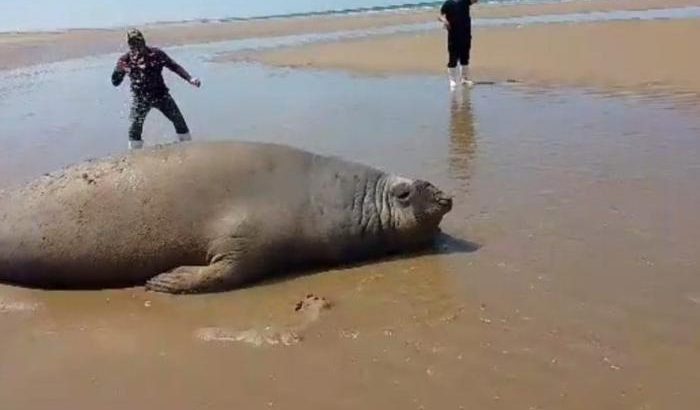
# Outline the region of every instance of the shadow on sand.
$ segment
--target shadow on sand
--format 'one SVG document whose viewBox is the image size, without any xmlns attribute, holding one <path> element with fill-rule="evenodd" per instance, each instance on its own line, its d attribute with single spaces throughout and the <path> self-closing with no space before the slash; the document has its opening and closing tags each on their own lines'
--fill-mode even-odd
<svg viewBox="0 0 700 410">
<path fill-rule="evenodd" d="M 458 238 L 442 232 L 435 236 L 435 238 L 431 244 L 419 250 L 386 255 L 367 259 L 355 262 L 335 265 L 316 266 L 311 268 L 298 268 L 285 273 L 279 273 L 270 277 L 260 280 L 254 281 L 240 288 L 245 288 L 263 286 L 269 286 L 295 278 L 300 277 L 316 275 L 331 270 L 342 270 L 358 268 L 369 265 L 419 257 L 469 253 L 476 252 L 482 245 Z"/>
</svg>

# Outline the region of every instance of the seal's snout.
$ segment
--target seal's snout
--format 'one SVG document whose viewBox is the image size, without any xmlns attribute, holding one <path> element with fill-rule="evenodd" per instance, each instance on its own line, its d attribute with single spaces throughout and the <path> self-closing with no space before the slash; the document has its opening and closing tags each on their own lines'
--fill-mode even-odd
<svg viewBox="0 0 700 410">
<path fill-rule="evenodd" d="M 443 210 L 445 213 L 449 212 L 452 208 L 453 204 L 453 200 L 452 197 L 447 195 L 440 191 L 438 191 L 435 196 L 435 199 L 438 204 Z"/>
<path fill-rule="evenodd" d="M 422 193 L 423 206 L 427 214 L 441 217 L 451 211 L 453 206 L 453 198 L 429 182 L 423 181 L 416 181 L 415 184 L 416 190 Z"/>
</svg>

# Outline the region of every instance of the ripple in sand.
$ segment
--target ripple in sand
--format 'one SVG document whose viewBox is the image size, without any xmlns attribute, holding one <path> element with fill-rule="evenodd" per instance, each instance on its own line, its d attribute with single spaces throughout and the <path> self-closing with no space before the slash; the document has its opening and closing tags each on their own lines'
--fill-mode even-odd
<svg viewBox="0 0 700 410">
<path fill-rule="evenodd" d="M 694 304 L 699 305 L 700 305 L 700 293 L 695 293 L 697 294 L 690 294 L 686 295 L 687 300 Z"/>
<path fill-rule="evenodd" d="M 261 330 L 253 329 L 238 331 L 222 328 L 213 327 L 211 328 L 204 328 L 198 329 L 195 333 L 195 337 L 206 342 L 238 342 L 250 344 L 259 347 L 263 345 L 281 345 L 288 346 L 296 344 L 301 341 L 301 337 L 292 329 L 275 329 L 271 327 L 267 327 Z"/>
<path fill-rule="evenodd" d="M 300 315 L 300 323 L 294 326 L 280 327 L 272 326 L 268 326 L 262 329 L 257 329 L 235 330 L 218 327 L 199 328 L 195 333 L 195 337 L 200 340 L 207 342 L 237 342 L 250 344 L 257 347 L 265 345 L 276 346 L 276 345 L 289 346 L 299 343 L 303 338 L 301 335 L 310 325 L 318 320 L 322 311 L 329 309 L 332 304 L 325 298 L 310 294 L 294 305 L 294 310 L 295 314 Z"/>
<path fill-rule="evenodd" d="M 33 312 L 39 309 L 39 305 L 36 303 L 18 301 L 4 300 L 0 299 L 0 313 L 20 313 Z"/>
</svg>

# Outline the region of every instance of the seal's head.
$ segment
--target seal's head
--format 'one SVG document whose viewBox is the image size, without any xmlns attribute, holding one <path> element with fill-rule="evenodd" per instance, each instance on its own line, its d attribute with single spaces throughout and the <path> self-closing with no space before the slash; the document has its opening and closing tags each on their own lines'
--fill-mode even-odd
<svg viewBox="0 0 700 410">
<path fill-rule="evenodd" d="M 388 180 L 385 203 L 390 207 L 391 224 L 395 243 L 402 248 L 424 244 L 433 238 L 435 234 L 439 232 L 439 225 L 446 214 L 451 211 L 453 203 L 452 198 L 430 183 L 422 180 L 414 180 L 398 177 L 393 177 Z"/>
<path fill-rule="evenodd" d="M 129 48 L 133 51 L 140 51 L 145 49 L 146 45 L 145 38 L 141 31 L 136 29 L 132 29 L 127 32 L 127 41 Z"/>
</svg>

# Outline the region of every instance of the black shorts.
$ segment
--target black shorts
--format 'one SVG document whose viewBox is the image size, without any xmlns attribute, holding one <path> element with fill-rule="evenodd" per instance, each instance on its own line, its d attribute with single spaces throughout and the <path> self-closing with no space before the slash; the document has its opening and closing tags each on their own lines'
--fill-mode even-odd
<svg viewBox="0 0 700 410">
<path fill-rule="evenodd" d="M 449 32 L 448 37 L 448 51 L 449 55 L 448 68 L 456 67 L 458 62 L 463 66 L 469 66 L 471 43 L 471 31 L 465 31 L 463 32 Z"/>
</svg>

